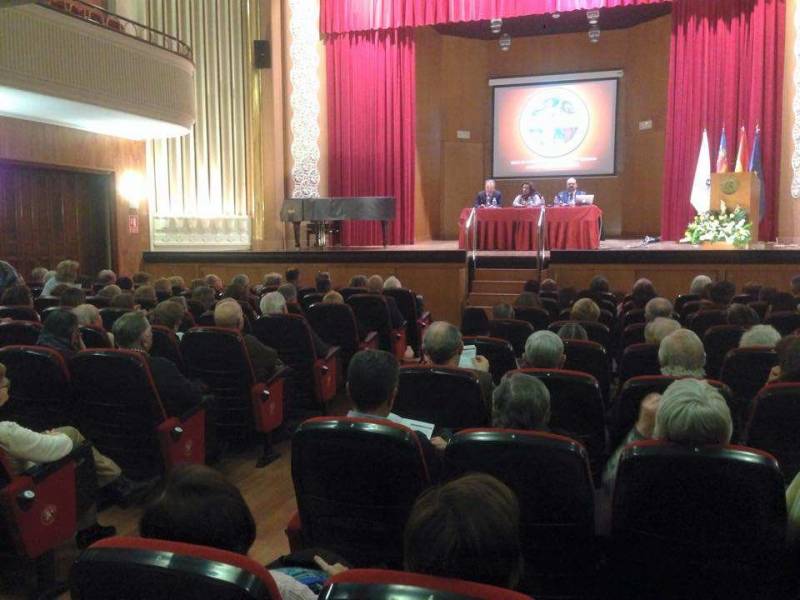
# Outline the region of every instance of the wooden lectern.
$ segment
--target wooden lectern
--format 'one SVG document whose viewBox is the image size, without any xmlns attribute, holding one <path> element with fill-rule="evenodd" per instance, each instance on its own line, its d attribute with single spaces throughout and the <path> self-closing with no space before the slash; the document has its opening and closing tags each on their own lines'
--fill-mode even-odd
<svg viewBox="0 0 800 600">
<path fill-rule="evenodd" d="M 733 210 L 738 206 L 744 209 L 747 213 L 752 226 L 751 230 L 753 242 L 758 241 L 759 208 L 761 184 L 757 174 L 753 172 L 736 172 L 732 173 L 715 173 L 711 175 L 711 195 L 710 206 L 711 210 L 719 211 L 721 201 L 725 202 L 728 210 Z"/>
</svg>

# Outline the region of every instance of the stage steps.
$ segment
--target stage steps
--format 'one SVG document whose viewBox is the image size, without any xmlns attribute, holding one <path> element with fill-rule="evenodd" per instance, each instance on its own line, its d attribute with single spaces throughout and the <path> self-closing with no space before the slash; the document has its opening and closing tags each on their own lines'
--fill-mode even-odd
<svg viewBox="0 0 800 600">
<path fill-rule="evenodd" d="M 493 268 L 482 267 L 475 270 L 469 295 L 467 299 L 467 305 L 489 309 L 493 306 L 500 303 L 507 303 L 512 304 L 516 298 L 523 290 L 524 283 L 528 280 L 538 278 L 537 269 Z"/>
</svg>

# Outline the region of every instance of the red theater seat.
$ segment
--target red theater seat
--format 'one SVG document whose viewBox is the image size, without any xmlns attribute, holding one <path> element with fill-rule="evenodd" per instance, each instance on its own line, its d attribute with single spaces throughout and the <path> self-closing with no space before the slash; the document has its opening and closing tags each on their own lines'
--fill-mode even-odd
<svg viewBox="0 0 800 600">
<path fill-rule="evenodd" d="M 25 306 L 0 306 L 0 319 L 9 318 L 15 320 L 32 321 L 36 322 L 40 321 L 40 317 L 37 311 L 33 308 Z"/>
<path fill-rule="evenodd" d="M 504 339 L 510 342 L 514 350 L 516 356 L 520 356 L 524 353 L 526 340 L 534 331 L 534 326 L 528 321 L 517 319 L 492 319 L 488 321 L 489 336 Z"/>
<path fill-rule="evenodd" d="M 173 362 L 183 374 L 187 373 L 186 366 L 180 348 L 180 344 L 176 334 L 173 330 L 162 325 L 152 325 L 152 346 L 150 350 L 151 355 L 165 358 Z"/>
<path fill-rule="evenodd" d="M 425 332 L 432 322 L 431 314 L 427 311 L 420 313 L 417 309 L 417 299 L 416 295 L 412 290 L 401 288 L 394 289 L 384 289 L 383 294 L 394 299 L 400 312 L 406 321 L 406 333 L 407 343 L 414 349 L 415 353 L 419 354 L 421 345 Z"/>
<path fill-rule="evenodd" d="M 135 479 L 150 479 L 179 464 L 203 464 L 205 460 L 205 409 L 202 405 L 178 417 L 167 417 L 150 372 L 147 356 L 139 352 L 124 350 L 86 350 L 77 354 L 70 362 L 76 396 L 76 411 L 81 432 L 102 452 L 114 460 L 128 477 Z"/>
<path fill-rule="evenodd" d="M 407 343 L 405 324 L 395 330 L 393 326 L 387 299 L 381 295 L 363 293 L 353 295 L 347 298 L 347 303 L 353 308 L 356 318 L 367 331 L 377 330 L 380 348 L 393 353 L 398 360 L 402 360 L 405 354 Z"/>
<path fill-rule="evenodd" d="M 531 600 L 529 596 L 506 589 L 478 583 L 398 571 L 370 569 L 353 569 L 332 577 L 319 597 L 328 600 L 461 600 Z"/>
<path fill-rule="evenodd" d="M 84 344 L 87 349 L 98 348 L 112 348 L 112 344 L 108 335 L 105 331 L 89 326 L 81 326 L 79 329 Z"/>
<path fill-rule="evenodd" d="M 70 592 L 73 600 L 107 600 L 124 598 L 128 600 L 193 600 L 199 598 L 230 600 L 282 600 L 278 588 L 268 571 L 250 558 L 236 553 L 198 545 L 152 539 L 121 537 L 114 537 L 99 541 L 82 553 L 72 567 L 70 574 Z"/>
<path fill-rule="evenodd" d="M 746 427 L 745 444 L 763 450 L 777 457 L 787 485 L 800 470 L 800 383 L 774 383 L 763 388 L 754 399 L 749 420 Z"/>
<path fill-rule="evenodd" d="M 366 332 L 364 340 L 360 340 L 358 326 L 355 316 L 351 307 L 345 304 L 329 304 L 317 303 L 307 309 L 306 318 L 312 329 L 327 343 L 339 347 L 342 360 L 342 372 L 345 373 L 350 360 L 357 351 L 367 349 L 378 349 L 377 331 Z"/>
<path fill-rule="evenodd" d="M 506 372 L 517 368 L 516 357 L 512 346 L 507 340 L 485 336 L 480 336 L 476 337 L 463 337 L 463 345 L 475 345 L 477 354 L 486 357 L 489 363 L 494 383 L 498 385 Z"/>
<path fill-rule="evenodd" d="M 10 321 L 12 322 L 0 323 L 0 347 L 12 345 L 35 345 L 42 330 L 42 324 L 37 321 Z"/>
</svg>

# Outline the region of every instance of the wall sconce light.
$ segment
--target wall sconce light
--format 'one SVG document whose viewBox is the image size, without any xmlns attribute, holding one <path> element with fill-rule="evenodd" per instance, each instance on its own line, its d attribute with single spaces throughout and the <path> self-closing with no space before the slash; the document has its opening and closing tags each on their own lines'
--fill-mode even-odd
<svg viewBox="0 0 800 600">
<path fill-rule="evenodd" d="M 500 36 L 499 40 L 499 44 L 501 51 L 506 52 L 510 50 L 512 40 L 510 35 L 507 33 L 505 33 Z"/>
<path fill-rule="evenodd" d="M 138 212 L 142 201 L 145 197 L 145 183 L 143 175 L 136 171 L 129 170 L 122 173 L 117 182 L 117 192 L 128 204 L 129 208 L 128 223 L 129 234 L 139 234 L 139 217 Z"/>
<path fill-rule="evenodd" d="M 502 19 L 498 18 L 493 18 L 490 22 L 490 31 L 494 34 L 499 34 L 502 28 Z"/>
<path fill-rule="evenodd" d="M 600 30 L 596 25 L 589 29 L 588 35 L 591 43 L 598 43 L 600 38 Z"/>
<path fill-rule="evenodd" d="M 597 25 L 599 22 L 599 18 L 600 14 L 599 10 L 595 9 L 596 10 L 591 10 L 587 11 L 587 19 L 590 25 Z"/>
</svg>

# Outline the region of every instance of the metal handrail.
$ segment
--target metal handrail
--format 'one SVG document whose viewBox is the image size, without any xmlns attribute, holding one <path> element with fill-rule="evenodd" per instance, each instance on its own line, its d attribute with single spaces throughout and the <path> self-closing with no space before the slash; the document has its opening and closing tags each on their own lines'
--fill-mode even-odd
<svg viewBox="0 0 800 600">
<path fill-rule="evenodd" d="M 475 266 L 475 248 L 477 244 L 477 238 L 475 233 L 477 229 L 476 207 L 473 207 L 470 212 L 465 224 L 466 233 L 465 238 L 466 243 L 469 243 L 471 232 L 472 234 L 472 254 L 471 258 L 473 267 Z M 465 256 L 466 268 L 465 289 L 464 302 L 469 297 L 471 281 L 470 258 L 470 253 L 468 250 Z"/>
<path fill-rule="evenodd" d="M 38 5 L 61 13 L 105 28 L 160 48 L 192 61 L 193 57 L 192 50 L 190 46 L 176 37 L 115 13 L 111 12 L 104 8 L 81 0 L 38 0 Z M 119 29 L 108 26 L 109 18 L 118 21 L 120 25 Z M 84 15 L 73 11 L 73 6 L 77 5 L 85 9 Z M 103 15 L 101 22 L 94 18 L 92 13 Z M 156 40 L 160 37 L 160 44 Z"/>
<path fill-rule="evenodd" d="M 546 230 L 545 226 L 546 220 L 546 206 L 542 204 L 537 224 L 538 233 L 537 256 L 538 282 L 541 283 L 542 279 L 544 254 L 545 250 L 545 240 Z"/>
</svg>

